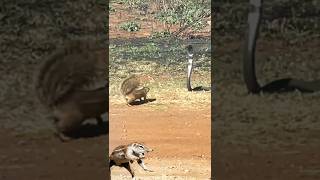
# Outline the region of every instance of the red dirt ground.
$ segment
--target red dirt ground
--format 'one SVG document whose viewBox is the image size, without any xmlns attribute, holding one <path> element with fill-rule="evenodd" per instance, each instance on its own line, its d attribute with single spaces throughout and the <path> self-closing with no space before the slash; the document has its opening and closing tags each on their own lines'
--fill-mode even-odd
<svg viewBox="0 0 320 180">
<path fill-rule="evenodd" d="M 258 149 L 257 146 L 247 146 L 225 145 L 214 149 L 215 153 L 215 157 L 213 169 L 216 179 L 241 180 L 255 179 L 268 180 L 272 179 L 281 180 L 316 180 L 320 179 L 320 170 L 319 163 L 320 159 L 319 150 L 319 144 L 315 144 L 313 145 L 297 146 L 295 145 L 287 146 L 280 148 L 274 148 Z"/>
<path fill-rule="evenodd" d="M 153 179 L 165 176 L 168 179 L 179 179 L 187 177 L 193 179 L 210 179 L 211 148 L 210 137 L 211 125 L 210 114 L 210 106 L 204 109 L 194 109 L 190 108 L 186 109 L 181 108 L 177 105 L 169 107 L 165 110 L 158 110 L 145 104 L 146 105 L 128 107 L 125 105 L 115 105 L 110 107 L 110 135 L 109 150 L 113 149 L 120 144 L 130 143 L 136 141 L 145 143 L 154 150 L 147 157 L 146 162 L 154 172 L 153 173 L 143 172 L 140 167 L 136 167 L 137 171 L 137 177 L 141 177 Z M 112 179 L 117 179 L 120 174 L 126 175 L 129 180 L 129 174 L 126 170 L 118 168 L 112 168 Z"/>
<path fill-rule="evenodd" d="M 128 143 L 134 141 L 142 141 L 155 150 L 148 155 L 145 163 L 156 172 L 149 173 L 145 172 L 135 164 L 136 176 L 144 179 L 164 177 L 167 179 L 183 179 L 186 177 L 193 179 L 209 179 L 210 175 L 210 161 L 211 157 L 210 132 L 210 107 L 200 110 L 194 110 L 172 106 L 165 110 L 156 110 L 147 104 L 138 106 L 127 107 L 126 104 L 110 106 L 110 150 L 120 144 Z M 50 134 L 38 134 L 25 136 L 17 135 L 8 131 L 1 131 L 0 138 L 1 143 L 0 150 L 0 179 L 3 180 L 21 179 L 22 176 L 25 180 L 48 179 L 76 179 L 80 180 L 91 179 L 106 179 L 107 136 L 102 136 L 90 138 L 82 138 L 64 143 L 61 142 Z M 117 167 L 112 167 L 112 179 L 130 179 L 129 173 L 125 170 Z"/>
<path fill-rule="evenodd" d="M 1 143 L 0 148 L 0 159 L 1 163 L 0 168 L 0 180 L 16 180 L 20 179 L 29 180 L 45 179 L 52 180 L 63 179 L 67 180 L 74 179 L 82 180 L 93 179 L 105 179 L 106 175 L 106 158 L 105 153 L 107 149 L 107 136 L 95 137 L 97 138 L 80 139 L 64 143 L 52 136 L 49 137 L 42 135 L 23 137 L 15 135 L 11 132 L 0 130 L 0 139 Z"/>
</svg>

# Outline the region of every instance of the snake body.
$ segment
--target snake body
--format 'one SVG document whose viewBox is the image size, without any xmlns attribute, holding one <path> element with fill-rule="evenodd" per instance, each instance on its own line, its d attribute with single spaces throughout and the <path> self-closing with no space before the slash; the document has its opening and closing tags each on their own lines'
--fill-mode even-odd
<svg viewBox="0 0 320 180">
<path fill-rule="evenodd" d="M 255 66 L 255 54 L 256 42 L 258 35 L 261 18 L 262 14 L 263 0 L 250 0 L 250 8 L 248 18 L 248 26 L 245 37 L 245 45 L 243 61 L 244 78 L 247 88 L 250 93 L 256 94 L 262 92 L 271 92 L 269 93 L 278 92 L 288 92 L 296 90 L 303 92 L 315 92 L 320 90 L 320 80 L 308 81 L 290 78 L 279 79 L 271 82 L 261 87 L 256 77 Z"/>
</svg>

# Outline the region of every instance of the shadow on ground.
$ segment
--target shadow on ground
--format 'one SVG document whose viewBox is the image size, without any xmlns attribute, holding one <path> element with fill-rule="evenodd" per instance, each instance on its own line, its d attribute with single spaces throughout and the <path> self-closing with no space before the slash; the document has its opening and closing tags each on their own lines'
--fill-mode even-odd
<svg viewBox="0 0 320 180">
<path fill-rule="evenodd" d="M 95 124 L 91 124 L 87 123 L 83 124 L 77 132 L 69 135 L 70 137 L 74 139 L 85 138 L 89 138 L 96 137 L 104 135 L 107 135 L 109 132 L 109 123 L 108 121 L 104 121 L 101 125 Z"/>
<path fill-rule="evenodd" d="M 147 104 L 147 103 L 156 101 L 156 99 L 147 99 L 144 101 L 135 101 L 129 104 L 132 105 L 138 105 Z"/>
</svg>

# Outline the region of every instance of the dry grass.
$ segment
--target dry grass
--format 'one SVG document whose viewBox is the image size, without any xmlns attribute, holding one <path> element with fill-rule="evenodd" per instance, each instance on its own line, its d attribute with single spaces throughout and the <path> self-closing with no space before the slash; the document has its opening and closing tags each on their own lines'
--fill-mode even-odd
<svg viewBox="0 0 320 180">
<path fill-rule="evenodd" d="M 198 92 L 188 92 L 186 86 L 187 80 L 185 71 L 181 65 L 180 68 L 174 67 L 170 68 L 162 66 L 155 62 L 141 61 L 137 62 L 129 62 L 123 66 L 122 71 L 121 70 L 111 74 L 110 77 L 110 86 L 109 93 L 110 103 L 115 104 L 125 104 L 125 101 L 119 91 L 122 80 L 130 74 L 134 73 L 139 75 L 144 85 L 150 88 L 148 95 L 148 99 L 157 99 L 155 101 L 148 103 L 148 105 L 160 110 L 167 107 L 169 105 L 179 105 L 183 107 L 190 107 L 190 106 L 199 108 L 204 107 L 210 106 L 211 100 L 211 92 L 200 91 Z M 192 86 L 205 86 L 210 87 L 211 81 L 210 76 L 210 72 L 197 69 L 193 72 L 192 81 Z M 112 66 L 110 70 L 112 73 Z M 139 66 L 136 64 L 139 63 Z"/>
</svg>

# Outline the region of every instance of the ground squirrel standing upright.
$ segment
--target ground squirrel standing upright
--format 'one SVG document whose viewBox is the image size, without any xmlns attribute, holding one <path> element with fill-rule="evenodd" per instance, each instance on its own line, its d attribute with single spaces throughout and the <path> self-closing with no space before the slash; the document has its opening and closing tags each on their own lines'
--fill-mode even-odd
<svg viewBox="0 0 320 180">
<path fill-rule="evenodd" d="M 144 163 L 143 159 L 144 159 L 146 154 L 149 152 L 154 151 L 142 143 L 135 142 L 127 145 L 121 145 L 117 147 L 114 149 L 109 157 L 109 173 L 111 168 L 111 167 L 115 165 L 117 166 L 126 168 L 130 173 L 132 177 L 133 180 L 135 180 L 135 176 L 134 172 L 131 168 L 130 164 L 134 162 L 135 161 L 137 161 L 140 166 L 146 171 L 153 172 L 153 171 L 147 168 Z"/>
<path fill-rule="evenodd" d="M 136 75 L 132 75 L 127 78 L 121 83 L 120 91 L 121 93 L 125 98 L 128 105 L 138 99 L 141 101 L 143 97 L 144 102 L 145 100 L 146 102 L 146 98 L 148 91 L 149 93 L 149 89 L 150 88 L 141 86 L 141 84 L 137 76 Z"/>
<path fill-rule="evenodd" d="M 35 90 L 38 97 L 41 102 L 52 110 L 55 123 L 58 134 L 61 140 L 66 140 L 70 139 L 69 135 L 75 132 L 80 126 L 83 121 L 88 118 L 96 118 L 98 123 L 102 124 L 101 114 L 105 113 L 108 109 L 108 92 L 107 69 L 107 55 L 104 48 L 98 46 L 97 42 L 76 40 L 71 42 L 63 48 L 57 50 L 42 63 L 35 76 Z"/>
</svg>

